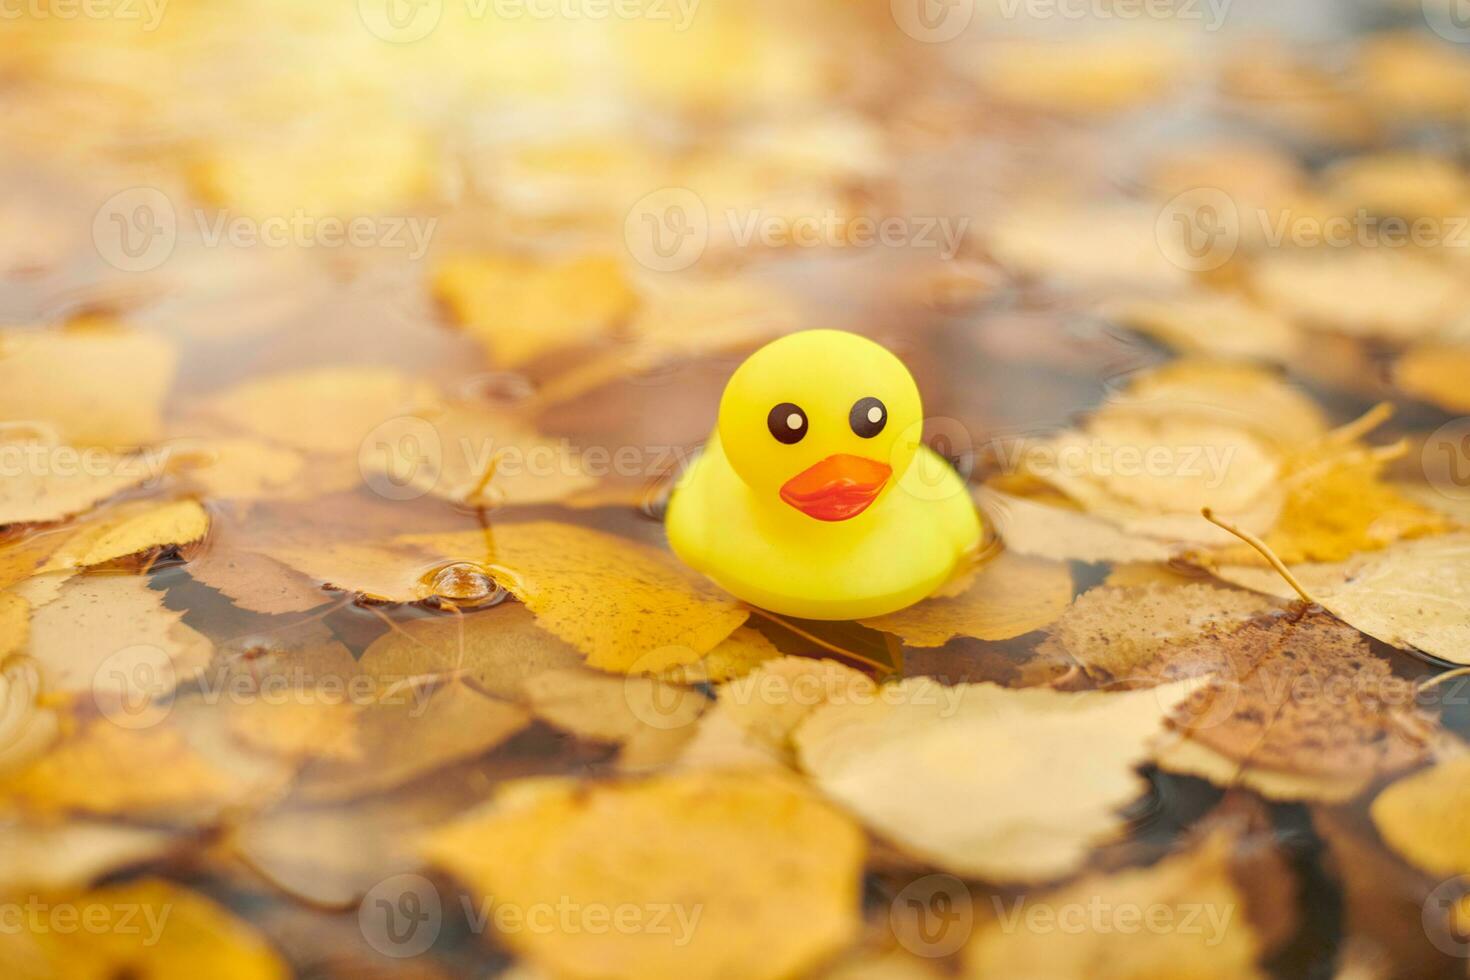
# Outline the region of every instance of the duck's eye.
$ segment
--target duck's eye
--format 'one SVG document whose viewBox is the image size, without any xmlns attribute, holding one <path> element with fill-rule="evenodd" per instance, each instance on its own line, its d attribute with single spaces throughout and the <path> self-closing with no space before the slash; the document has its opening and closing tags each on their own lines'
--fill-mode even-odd
<svg viewBox="0 0 1470 980">
<path fill-rule="evenodd" d="M 883 402 L 874 397 L 865 397 L 857 401 L 851 409 L 849 418 L 850 426 L 854 433 L 862 438 L 873 438 L 883 430 L 887 421 L 887 410 Z"/>
<path fill-rule="evenodd" d="M 808 422 L 806 414 L 800 407 L 792 403 L 780 403 L 770 410 L 767 421 L 768 428 L 775 439 L 784 444 L 796 444 L 807 434 Z"/>
</svg>

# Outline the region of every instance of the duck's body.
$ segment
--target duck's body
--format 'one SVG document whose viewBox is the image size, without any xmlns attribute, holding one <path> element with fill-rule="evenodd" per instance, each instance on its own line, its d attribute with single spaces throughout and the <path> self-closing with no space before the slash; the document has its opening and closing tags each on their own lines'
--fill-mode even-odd
<svg viewBox="0 0 1470 980">
<path fill-rule="evenodd" d="M 670 543 L 681 559 L 742 600 L 778 613 L 811 619 L 852 619 L 881 615 L 914 603 L 933 592 L 978 544 L 981 526 L 964 481 L 942 458 L 917 442 L 922 422 L 917 390 L 901 363 L 883 348 L 855 335 L 831 331 L 811 331 L 782 338 L 753 355 L 732 379 L 722 402 L 718 429 L 674 491 L 666 518 Z"/>
<path fill-rule="evenodd" d="M 906 607 L 932 593 L 949 578 L 958 563 L 978 544 L 981 527 L 965 485 L 947 462 L 923 446 L 921 464 L 939 474 L 942 499 L 925 501 L 896 487 L 856 517 L 838 524 L 816 521 L 791 508 L 762 506 L 727 461 L 716 434 L 687 472 L 668 508 L 667 527 L 670 543 L 680 557 L 736 597 L 774 612 L 809 619 L 839 620 L 873 617 Z"/>
</svg>

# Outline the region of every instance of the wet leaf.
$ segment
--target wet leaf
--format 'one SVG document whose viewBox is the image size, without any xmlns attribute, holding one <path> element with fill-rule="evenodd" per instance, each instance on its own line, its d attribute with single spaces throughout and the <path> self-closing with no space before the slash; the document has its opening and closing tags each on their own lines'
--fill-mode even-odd
<svg viewBox="0 0 1470 980">
<path fill-rule="evenodd" d="M 773 979 L 801 973 L 851 941 L 858 932 L 859 876 L 866 844 L 860 831 L 846 818 L 789 780 L 770 776 L 694 773 L 588 787 L 569 780 L 543 779 L 508 785 L 493 803 L 430 835 L 423 846 L 430 859 L 503 908 L 526 910 L 560 900 L 582 908 L 638 908 L 644 916 L 662 908 L 668 927 L 612 930 L 510 930 L 499 937 L 540 967 L 556 973 L 658 978 L 742 976 Z"/>
<path fill-rule="evenodd" d="M 126 975 L 144 980 L 167 980 L 172 977 L 206 975 L 224 980 L 285 980 L 291 973 L 259 933 L 212 900 L 163 879 L 147 878 L 76 894 L 60 893 L 46 896 L 54 903 L 74 909 L 79 923 L 105 922 L 109 927 L 75 930 L 48 929 L 7 935 L 3 942 L 9 962 L 26 964 L 21 970 L 36 969 L 39 976 L 63 976 L 98 980 Z"/>
<path fill-rule="evenodd" d="M 295 449 L 316 453 L 357 454 L 364 441 L 377 426 L 406 414 L 432 407 L 439 401 L 433 386 L 387 367 L 326 367 L 266 376 L 246 381 L 210 399 L 206 406 L 209 413 L 239 431 Z"/>
<path fill-rule="evenodd" d="M 462 326 L 484 347 L 493 363 L 514 368 L 550 351 L 604 337 L 626 320 L 637 305 L 637 296 L 615 256 L 594 254 L 559 262 L 544 262 L 503 255 L 460 256 L 443 262 L 435 275 L 434 288 Z"/>
<path fill-rule="evenodd" d="M 1160 747 L 1159 762 L 1166 769 L 1202 776 L 1221 786 L 1243 784 L 1272 799 L 1341 801 L 1356 795 L 1376 777 L 1418 763 L 1429 754 L 1436 732 L 1431 720 L 1416 709 L 1412 682 L 1395 677 L 1388 662 L 1374 655 L 1361 634 L 1323 614 L 1294 619 L 1283 617 L 1207 632 L 1195 644 L 1154 660 L 1154 669 L 1166 677 L 1210 668 L 1214 679 L 1185 703 L 1171 721 L 1183 740 Z"/>
<path fill-rule="evenodd" d="M 1219 832 L 1191 849 L 1165 858 L 1151 867 L 1090 875 L 1056 892 L 998 902 L 996 918 L 978 931 L 963 951 L 965 975 L 977 978 L 999 976 L 1079 980 L 1105 978 L 1184 976 L 1235 980 L 1268 976 L 1257 964 L 1263 946 L 1244 910 L 1245 896 L 1232 879 L 1228 861 L 1236 840 Z M 1136 930 L 1122 909 L 1145 911 L 1152 908 L 1168 910 L 1173 927 L 1144 926 Z M 1098 916 L 1077 915 L 1072 909 L 1103 909 Z M 1187 914 L 1194 921 L 1185 929 L 1181 918 Z M 1062 916 L 1075 920 L 1062 927 Z"/>
<path fill-rule="evenodd" d="M 139 458 L 107 453 L 101 450 L 91 450 L 91 465 L 80 465 L 82 451 L 72 447 L 41 442 L 0 441 L 0 453 L 7 457 L 32 460 L 35 464 L 8 468 L 0 487 L 0 525 L 58 521 L 89 510 L 105 500 L 142 484 L 149 479 L 148 469 Z"/>
<path fill-rule="evenodd" d="M 44 572 L 85 568 L 109 563 L 135 556 L 145 556 L 163 549 L 191 545 L 203 540 L 210 527 L 209 515 L 197 501 L 179 500 L 170 502 L 135 501 L 117 505 L 89 515 L 38 570 Z"/>
<path fill-rule="evenodd" d="M 153 334 L 126 330 L 108 322 L 87 320 L 64 329 L 7 334 L 0 348 L 0 418 L 39 425 L 52 441 L 82 447 L 129 449 L 156 442 L 161 432 L 161 410 L 174 378 L 178 355 L 171 343 Z"/>
<path fill-rule="evenodd" d="M 1390 847 L 1420 869 L 1437 876 L 1470 875 L 1470 834 L 1466 833 L 1466 821 L 1470 811 L 1470 757 L 1456 756 L 1391 784 L 1371 804 L 1371 817 L 1379 832 Z"/>
<path fill-rule="evenodd" d="M 1048 880 L 1079 867 L 1092 846 L 1123 833 L 1125 825 L 1118 811 L 1144 791 L 1145 784 L 1133 769 L 1146 759 L 1148 742 L 1161 732 L 1164 716 L 1188 694 L 1187 684 L 1127 693 L 1066 693 L 1043 689 L 1011 690 L 986 683 L 946 687 L 926 678 L 909 678 L 871 702 L 828 705 L 815 711 L 794 734 L 801 763 L 822 790 L 855 811 L 875 830 L 907 852 L 950 871 L 998 882 Z M 1025 744 L 1024 758 L 1011 749 Z"/>
<path fill-rule="evenodd" d="M 996 525 L 998 534 L 1012 552 L 1051 560 L 1164 562 L 1172 558 L 1173 548 L 1165 541 L 1140 534 L 1130 534 L 1103 520 L 1085 513 L 1072 506 L 1061 506 L 1051 502 L 1006 493 L 988 486 L 981 493 L 981 506 Z"/>
<path fill-rule="evenodd" d="M 429 550 L 448 560 L 468 561 L 482 567 L 529 608 L 544 628 L 586 653 L 590 666 L 615 672 L 656 671 L 678 664 L 692 663 L 719 644 L 747 619 L 746 610 L 678 563 L 671 555 L 634 542 L 577 526 L 548 522 L 497 525 L 486 533 L 407 536 L 401 540 Z"/>
<path fill-rule="evenodd" d="M 339 800 L 350 799 L 390 789 L 443 767 L 487 753 L 522 729 L 530 719 L 526 712 L 518 706 L 480 695 L 461 683 L 448 683 L 431 690 L 404 682 L 385 691 L 375 704 L 357 714 L 356 750 L 349 758 L 320 757 L 304 769 L 297 788 L 304 797 L 316 800 Z"/>
<path fill-rule="evenodd" d="M 28 652 L 40 667 L 47 692 L 94 700 L 100 704 L 130 706 L 122 710 L 142 710 L 134 702 L 140 698 L 165 698 L 177 685 L 189 682 L 209 664 L 214 648 L 210 640 L 182 622 L 183 613 L 163 608 L 164 593 L 150 590 L 146 579 L 131 574 L 77 577 L 63 586 L 58 598 L 33 612 Z"/>
<path fill-rule="evenodd" d="M 1395 380 L 1399 388 L 1411 396 L 1434 404 L 1450 412 L 1470 412 L 1470 392 L 1463 380 L 1470 375 L 1470 347 L 1429 343 L 1413 347 L 1398 360 L 1395 366 Z"/>
<path fill-rule="evenodd" d="M 1004 640 L 1040 629 L 1054 621 L 1070 604 L 1073 592 L 1070 570 L 1062 563 L 1005 552 L 980 566 L 966 590 L 957 596 L 930 598 L 908 608 L 861 622 L 868 627 L 896 634 L 908 645 L 918 647 L 940 647 L 956 636 L 968 636 L 991 641 Z"/>
</svg>

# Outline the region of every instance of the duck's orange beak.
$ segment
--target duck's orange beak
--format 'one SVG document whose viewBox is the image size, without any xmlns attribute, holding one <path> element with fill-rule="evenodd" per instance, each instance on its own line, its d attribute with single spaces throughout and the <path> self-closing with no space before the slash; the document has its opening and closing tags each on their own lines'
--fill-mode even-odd
<svg viewBox="0 0 1470 980">
<path fill-rule="evenodd" d="M 849 454 L 838 454 L 823 459 L 783 484 L 779 494 L 784 501 L 809 516 L 819 520 L 833 522 L 847 520 L 863 512 L 879 495 L 892 473 L 891 467 L 885 463 Z"/>
</svg>

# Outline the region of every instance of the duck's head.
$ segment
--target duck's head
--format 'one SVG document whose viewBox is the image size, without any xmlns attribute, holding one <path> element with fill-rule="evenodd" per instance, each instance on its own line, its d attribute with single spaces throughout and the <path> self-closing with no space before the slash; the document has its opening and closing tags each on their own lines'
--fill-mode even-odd
<svg viewBox="0 0 1470 980">
<path fill-rule="evenodd" d="M 836 330 L 811 330 L 788 335 L 756 351 L 736 370 L 724 392 L 719 411 L 718 431 L 723 450 L 736 473 L 762 500 L 788 505 L 817 521 L 844 521 L 860 514 L 909 468 L 921 439 L 922 407 L 917 385 L 901 361 L 885 348 L 858 335 Z"/>
</svg>

